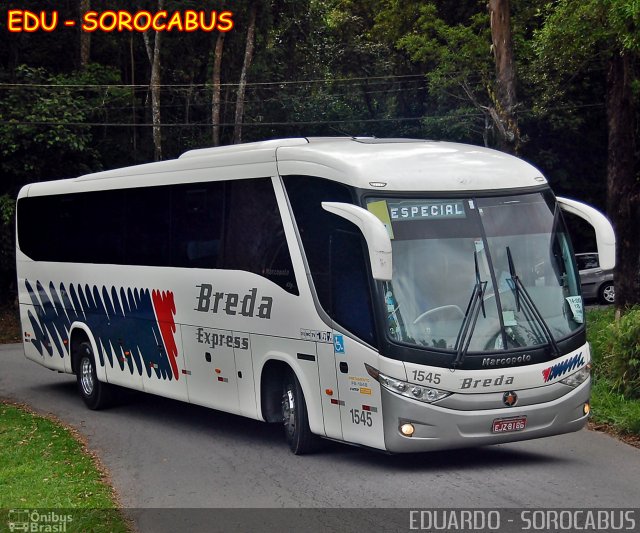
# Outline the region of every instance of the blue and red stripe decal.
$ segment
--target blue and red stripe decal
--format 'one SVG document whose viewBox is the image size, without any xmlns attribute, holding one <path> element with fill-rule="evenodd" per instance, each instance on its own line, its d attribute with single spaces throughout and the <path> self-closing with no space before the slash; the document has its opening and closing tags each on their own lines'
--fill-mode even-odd
<svg viewBox="0 0 640 533">
<path fill-rule="evenodd" d="M 568 359 L 542 370 L 542 374 L 544 382 L 547 383 L 552 380 L 561 377 L 569 372 L 579 368 L 585 364 L 582 352 L 580 352 Z"/>
<path fill-rule="evenodd" d="M 28 310 L 27 315 L 33 330 L 30 342 L 41 355 L 64 357 L 68 352 L 68 335 L 72 323 L 78 321 L 87 325 L 95 338 L 97 349 L 97 363 L 103 366 L 108 362 L 111 367 L 119 366 L 121 370 L 141 375 L 144 371 L 150 378 L 153 372 L 161 379 L 180 379 L 177 362 L 178 348 L 175 341 L 176 325 L 174 319 L 176 309 L 172 291 L 166 291 L 108 286 L 69 284 L 68 289 L 62 282 L 57 287 L 51 281 L 46 289 L 38 280 L 34 286 L 26 279 L 25 285 L 33 305 L 33 310 Z"/>
</svg>

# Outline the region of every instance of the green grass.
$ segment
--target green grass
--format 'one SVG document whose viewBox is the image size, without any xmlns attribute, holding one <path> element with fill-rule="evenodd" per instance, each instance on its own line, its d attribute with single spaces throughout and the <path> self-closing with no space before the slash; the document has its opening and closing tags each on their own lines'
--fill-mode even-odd
<svg viewBox="0 0 640 533">
<path fill-rule="evenodd" d="M 593 368 L 592 409 L 592 422 L 606 425 L 622 435 L 640 436 L 640 399 L 622 393 L 616 378 L 617 367 L 618 363 L 615 358 L 623 356 L 634 357 L 628 353 L 612 355 L 616 349 L 619 353 L 620 331 L 614 325 L 615 317 L 613 308 L 591 310 L 587 314 L 587 329 L 588 339 L 592 347 Z"/>
<path fill-rule="evenodd" d="M 640 400 L 632 399 L 627 398 L 613 389 L 611 383 L 604 379 L 600 379 L 596 377 L 593 383 L 592 390 L 592 419 L 595 423 L 609 425 L 622 434 L 636 435 L 640 435 Z"/>
<path fill-rule="evenodd" d="M 2 485 L 0 492 L 0 509 L 29 509 L 52 510 L 63 515 L 71 515 L 73 521 L 68 524 L 67 531 L 94 531 L 127 532 L 129 528 L 121 515 L 112 489 L 107 483 L 94 458 L 90 456 L 83 445 L 70 430 L 47 418 L 33 414 L 16 406 L 0 403 L 0 478 Z M 1 517 L 0 524 L 4 526 L 7 522 L 7 517 Z"/>
</svg>

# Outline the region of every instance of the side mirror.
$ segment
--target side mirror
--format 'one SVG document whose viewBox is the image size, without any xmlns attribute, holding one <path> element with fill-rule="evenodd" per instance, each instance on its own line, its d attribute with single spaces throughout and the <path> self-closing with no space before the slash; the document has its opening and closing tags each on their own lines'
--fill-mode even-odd
<svg viewBox="0 0 640 533">
<path fill-rule="evenodd" d="M 612 226 L 608 219 L 601 212 L 586 204 L 573 200 L 561 197 L 557 197 L 557 201 L 562 209 L 583 219 L 589 223 L 594 229 L 596 234 L 596 241 L 598 250 L 600 267 L 608 270 L 614 268 L 616 263 L 615 248 L 615 234 Z"/>
<path fill-rule="evenodd" d="M 390 281 L 392 278 L 392 246 L 387 230 L 382 222 L 374 215 L 368 211 L 358 206 L 351 204 L 336 202 L 322 202 L 322 206 L 325 210 L 343 218 L 355 224 L 360 230 L 364 236 L 367 244 L 372 273 L 374 279 L 385 281 Z"/>
</svg>

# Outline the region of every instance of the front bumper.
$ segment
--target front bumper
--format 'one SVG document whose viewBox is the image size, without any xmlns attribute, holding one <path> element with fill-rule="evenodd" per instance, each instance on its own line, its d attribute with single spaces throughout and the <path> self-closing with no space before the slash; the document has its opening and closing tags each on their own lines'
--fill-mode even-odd
<svg viewBox="0 0 640 533">
<path fill-rule="evenodd" d="M 584 414 L 584 405 L 590 399 L 590 378 L 574 389 L 566 386 L 568 392 L 560 397 L 550 401 L 511 408 L 468 410 L 456 410 L 442 407 L 436 404 L 427 404 L 402 397 L 381 387 L 384 424 L 385 448 L 392 453 L 417 452 L 488 445 L 532 439 L 576 431 L 585 426 L 589 416 Z M 493 420 L 510 417 L 527 416 L 527 428 L 519 432 L 495 434 L 491 432 Z M 400 433 L 399 427 L 408 421 L 416 427 L 413 436 L 407 437 Z"/>
</svg>

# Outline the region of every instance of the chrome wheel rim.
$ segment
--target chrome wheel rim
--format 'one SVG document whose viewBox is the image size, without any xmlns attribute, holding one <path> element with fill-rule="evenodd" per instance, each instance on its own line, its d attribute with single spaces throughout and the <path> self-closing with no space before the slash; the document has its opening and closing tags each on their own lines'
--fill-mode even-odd
<svg viewBox="0 0 640 533">
<path fill-rule="evenodd" d="M 94 381 L 92 363 L 90 359 L 86 357 L 82 359 L 80 373 L 80 381 L 83 393 L 87 396 L 91 396 L 93 392 L 94 388 Z"/>
<path fill-rule="evenodd" d="M 604 288 L 603 292 L 603 296 L 605 300 L 609 303 L 613 303 L 615 299 L 615 289 L 613 285 L 611 285 Z"/>
<path fill-rule="evenodd" d="M 282 402 L 282 409 L 283 421 L 286 431 L 289 436 L 293 436 L 295 432 L 295 404 L 292 387 L 288 385 L 283 395 Z"/>
</svg>

